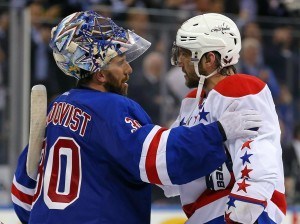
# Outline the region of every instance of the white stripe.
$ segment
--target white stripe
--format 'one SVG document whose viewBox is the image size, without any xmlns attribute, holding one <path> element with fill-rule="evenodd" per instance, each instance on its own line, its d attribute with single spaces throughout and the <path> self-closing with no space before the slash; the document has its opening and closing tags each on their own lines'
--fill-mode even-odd
<svg viewBox="0 0 300 224">
<path fill-rule="evenodd" d="M 13 203 L 18 205 L 24 209 L 28 211 L 31 211 L 31 205 L 28 204 L 21 201 L 16 197 L 14 195 L 10 195 L 12 196 L 12 199 Z"/>
<path fill-rule="evenodd" d="M 31 196 L 35 195 L 34 194 L 35 189 L 33 189 L 25 187 L 17 182 L 16 179 L 16 178 L 14 175 L 13 183 L 17 189 L 23 193 L 27 194 Z"/>
<path fill-rule="evenodd" d="M 200 195 L 202 195 L 205 190 L 207 189 L 205 177 L 204 177 L 197 179 L 186 184 L 180 185 L 179 186 L 181 198 L 180 197 L 182 205 L 191 204 L 189 203 L 194 203 Z"/>
<path fill-rule="evenodd" d="M 276 204 L 275 204 L 270 200 L 268 200 L 268 204 L 265 210 L 268 214 L 269 218 L 273 220 L 276 223 L 282 223 L 285 217 L 285 216 L 279 208 L 278 208 Z"/>
<path fill-rule="evenodd" d="M 169 136 L 170 130 L 167 130 L 162 133 L 160 141 L 158 147 L 156 161 L 156 167 L 158 174 L 159 178 L 161 181 L 163 185 L 172 185 L 172 183 L 168 174 L 167 168 L 166 153 L 166 149 L 167 141 Z"/>
<path fill-rule="evenodd" d="M 155 126 L 154 126 L 147 136 L 143 144 L 143 145 L 140 162 L 139 164 L 140 174 L 141 180 L 145 182 L 149 182 L 149 180 L 147 176 L 145 164 L 146 164 L 146 158 L 149 148 L 149 146 L 154 137 L 158 131 L 161 127 L 157 125 Z"/>
<path fill-rule="evenodd" d="M 194 224 L 205 223 L 214 219 L 225 214 L 226 204 L 226 203 L 228 200 L 228 196 L 224 196 L 226 197 L 221 198 L 202 207 L 195 211 L 195 212 L 186 223 L 187 224 Z"/>
</svg>

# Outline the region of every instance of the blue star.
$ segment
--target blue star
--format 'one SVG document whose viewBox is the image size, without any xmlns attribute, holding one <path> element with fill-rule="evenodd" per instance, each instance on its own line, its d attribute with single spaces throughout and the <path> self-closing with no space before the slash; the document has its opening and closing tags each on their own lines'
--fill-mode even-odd
<svg viewBox="0 0 300 224">
<path fill-rule="evenodd" d="M 231 197 L 229 197 L 229 200 L 226 204 L 228 205 L 228 209 L 231 207 L 236 207 L 234 203 L 235 200 L 237 200 Z"/>
<path fill-rule="evenodd" d="M 243 165 L 247 162 L 251 164 L 250 160 L 249 162 L 249 157 L 253 155 L 254 154 L 247 154 L 247 150 L 244 155 L 245 156 L 240 157 L 243 161 Z"/>
<path fill-rule="evenodd" d="M 208 121 L 206 117 L 209 113 L 210 112 L 205 112 L 204 107 L 203 110 L 200 112 L 199 113 L 200 116 L 199 121 L 201 121 L 201 119 L 205 119 L 203 120 Z"/>
<path fill-rule="evenodd" d="M 178 125 L 183 126 L 187 124 L 184 122 L 184 117 L 180 122 L 180 124 Z"/>
</svg>

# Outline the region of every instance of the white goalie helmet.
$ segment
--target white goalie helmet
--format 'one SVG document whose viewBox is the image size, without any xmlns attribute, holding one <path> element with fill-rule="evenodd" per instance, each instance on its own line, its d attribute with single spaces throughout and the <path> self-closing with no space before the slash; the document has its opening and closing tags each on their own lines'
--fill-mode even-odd
<svg viewBox="0 0 300 224">
<path fill-rule="evenodd" d="M 235 23 L 229 18 L 223 15 L 215 13 L 206 13 L 208 14 L 199 15 L 192 18 L 183 23 L 177 33 L 175 45 L 172 51 L 172 57 L 171 61 L 173 65 L 177 65 L 178 63 L 177 57 L 178 47 L 182 47 L 191 51 L 192 55 L 191 62 L 198 62 L 204 54 L 208 52 L 215 51 L 219 52 L 221 56 L 221 66 L 225 67 L 236 64 L 239 59 L 239 53 L 241 49 L 241 40 L 240 33 Z"/>
</svg>

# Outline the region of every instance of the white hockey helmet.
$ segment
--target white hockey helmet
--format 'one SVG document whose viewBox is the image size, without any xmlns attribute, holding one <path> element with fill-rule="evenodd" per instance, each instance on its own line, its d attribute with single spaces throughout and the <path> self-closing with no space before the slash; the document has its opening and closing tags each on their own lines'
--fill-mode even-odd
<svg viewBox="0 0 300 224">
<path fill-rule="evenodd" d="M 150 47 L 151 43 L 129 30 L 126 30 L 116 25 L 110 18 L 102 16 L 94 11 L 85 11 L 83 12 L 77 12 L 70 15 L 63 19 L 57 26 L 52 29 L 51 36 L 50 46 L 53 50 L 55 60 L 60 69 L 66 74 L 74 77 L 78 79 L 85 77 L 82 74 L 81 70 L 87 71 L 86 75 L 103 69 L 115 56 L 125 54 L 127 62 L 131 62 L 141 55 Z"/>
<path fill-rule="evenodd" d="M 190 50 L 192 53 L 192 62 L 198 62 L 204 54 L 208 52 L 215 51 L 219 52 L 221 56 L 221 66 L 225 67 L 236 64 L 239 59 L 239 53 L 241 49 L 241 40 L 240 33 L 235 23 L 229 18 L 223 15 L 215 13 L 206 13 L 208 14 L 199 15 L 192 18 L 183 23 L 177 33 L 175 45 L 172 51 L 172 57 L 171 61 L 173 65 L 177 65 L 177 51 L 176 47 L 181 47 Z"/>
</svg>

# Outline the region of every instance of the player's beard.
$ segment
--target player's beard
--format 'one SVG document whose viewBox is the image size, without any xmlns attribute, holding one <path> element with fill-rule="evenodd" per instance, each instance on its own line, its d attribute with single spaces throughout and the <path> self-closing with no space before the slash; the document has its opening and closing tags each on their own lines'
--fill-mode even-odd
<svg viewBox="0 0 300 224">
<path fill-rule="evenodd" d="M 197 88 L 199 83 L 199 79 L 200 79 L 197 75 L 195 71 L 193 73 L 189 73 L 189 74 L 185 72 L 186 74 L 186 80 L 185 85 L 189 88 Z M 200 64 L 198 68 L 199 68 L 199 72 L 202 76 L 203 75 L 207 76 L 207 72 L 203 69 L 202 65 Z M 204 85 L 205 87 L 205 82 Z"/>
<path fill-rule="evenodd" d="M 108 74 L 107 77 L 107 81 L 104 85 L 104 88 L 109 92 L 111 92 L 126 96 L 127 96 L 128 86 L 128 84 L 122 81 L 121 84 L 120 84 L 118 79 L 113 76 L 112 74 Z"/>
<path fill-rule="evenodd" d="M 195 74 L 197 73 L 193 74 L 186 75 L 186 79 L 185 84 L 188 88 L 195 88 L 197 87 L 199 82 L 199 77 Z"/>
</svg>

